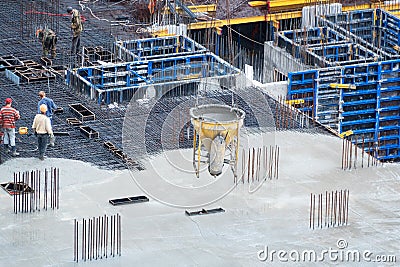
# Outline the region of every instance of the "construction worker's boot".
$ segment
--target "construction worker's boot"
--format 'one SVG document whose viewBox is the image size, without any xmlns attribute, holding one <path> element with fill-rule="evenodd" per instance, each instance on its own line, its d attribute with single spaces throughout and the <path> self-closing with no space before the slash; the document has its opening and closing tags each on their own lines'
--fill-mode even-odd
<svg viewBox="0 0 400 267">
<path fill-rule="evenodd" d="M 16 147 L 14 146 L 10 147 L 12 148 L 12 156 L 15 157 L 20 155 L 18 154 L 20 153 L 16 152 Z"/>
<path fill-rule="evenodd" d="M 10 153 L 10 149 L 8 144 L 4 144 L 4 149 L 5 153 Z"/>
</svg>

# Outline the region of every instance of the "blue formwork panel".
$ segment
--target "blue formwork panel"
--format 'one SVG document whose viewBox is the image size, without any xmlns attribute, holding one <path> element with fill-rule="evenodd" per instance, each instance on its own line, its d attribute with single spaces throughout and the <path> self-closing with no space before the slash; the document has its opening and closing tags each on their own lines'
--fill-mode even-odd
<svg viewBox="0 0 400 267">
<path fill-rule="evenodd" d="M 400 138 L 400 60 L 386 61 L 344 66 L 345 67 L 328 68 L 289 73 L 288 99 L 302 99 L 306 93 L 309 98 L 302 106 L 302 110 L 313 110 L 313 114 L 318 121 L 325 125 L 335 129 L 332 125 L 338 124 L 337 131 L 341 133 L 349 130 L 353 130 L 353 137 L 359 143 L 362 138 L 369 145 L 378 151 L 376 155 L 380 160 L 400 160 L 400 148 L 399 144 Z M 333 88 L 328 84 L 335 81 L 343 84 L 354 85 L 355 89 L 350 87 L 341 89 Z"/>
<path fill-rule="evenodd" d="M 358 62 L 351 62 L 357 60 L 371 62 L 381 58 L 381 55 L 361 45 L 350 42 L 346 34 L 341 33 L 330 27 L 317 27 L 315 28 L 311 28 L 306 31 L 297 30 L 280 32 L 278 35 L 278 46 L 284 49 L 293 56 L 301 60 L 306 64 L 324 67 L 331 66 L 354 64 Z M 308 45 L 306 50 L 303 45 Z M 368 26 L 369 31 L 372 26 Z M 346 33 L 345 29 L 341 30 Z"/>
<path fill-rule="evenodd" d="M 298 108 L 303 111 L 311 112 L 312 103 L 314 102 L 314 92 L 316 88 L 316 83 L 315 79 L 317 78 L 317 70 L 310 70 L 312 71 L 293 72 L 288 74 L 288 100 L 304 100 L 303 104 L 298 105 Z"/>
<path fill-rule="evenodd" d="M 340 13 L 335 15 L 327 16 L 324 18 L 318 18 L 320 25 L 328 26 L 347 36 L 351 36 L 352 39 L 361 39 L 366 42 L 360 44 L 376 52 L 384 51 L 380 56 L 387 60 L 388 59 L 399 56 L 398 47 L 400 44 L 400 35 L 399 33 L 400 19 L 390 13 L 379 9 L 356 10 L 346 13 Z"/>
<path fill-rule="evenodd" d="M 206 52 L 207 49 L 193 40 L 187 37 L 183 36 L 166 36 L 168 37 L 151 38 L 131 40 L 118 41 L 114 44 L 116 52 L 119 58 L 123 59 L 126 61 L 136 61 L 145 60 L 163 57 L 174 56 L 181 55 L 179 56 L 187 55 L 195 53 L 199 53 Z"/>
<path fill-rule="evenodd" d="M 140 88 L 155 84 L 160 85 L 167 83 L 187 81 L 210 77 L 222 77 L 240 74 L 240 70 L 234 67 L 210 52 L 194 54 L 162 58 L 155 58 L 150 60 L 138 61 L 114 64 L 110 63 L 103 65 L 79 68 L 75 70 L 69 70 L 67 74 L 66 82 L 80 92 L 89 96 L 93 99 L 98 99 L 98 103 L 122 102 L 130 99 L 137 88 Z"/>
</svg>

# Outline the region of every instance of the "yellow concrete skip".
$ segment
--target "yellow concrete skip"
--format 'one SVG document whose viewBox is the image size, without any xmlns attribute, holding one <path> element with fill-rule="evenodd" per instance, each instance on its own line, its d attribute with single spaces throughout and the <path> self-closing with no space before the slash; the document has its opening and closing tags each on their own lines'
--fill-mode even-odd
<svg viewBox="0 0 400 267">
<path fill-rule="evenodd" d="M 286 100 L 285 103 L 289 105 L 302 104 L 305 102 L 304 99 L 295 99 L 293 100 Z"/>
<path fill-rule="evenodd" d="M 343 84 L 331 83 L 329 86 L 332 88 L 347 89 L 356 89 L 356 86 L 352 84 Z"/>
<path fill-rule="evenodd" d="M 343 132 L 339 134 L 339 137 L 343 138 L 349 136 L 353 134 L 353 131 L 352 130 L 348 130 L 348 131 Z"/>
</svg>

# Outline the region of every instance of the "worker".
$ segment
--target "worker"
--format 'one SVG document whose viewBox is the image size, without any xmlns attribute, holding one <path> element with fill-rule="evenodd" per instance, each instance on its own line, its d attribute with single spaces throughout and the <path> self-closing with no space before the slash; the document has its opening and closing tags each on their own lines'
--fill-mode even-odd
<svg viewBox="0 0 400 267">
<path fill-rule="evenodd" d="M 15 130 L 16 124 L 15 126 L 16 121 L 20 119 L 20 117 L 19 110 L 18 112 L 15 108 L 11 107 L 12 103 L 12 99 L 10 98 L 6 98 L 5 102 L 5 106 L 1 108 L 0 113 L 0 124 L 2 128 L 2 130 L 4 134 L 4 139 L 3 141 L 6 153 L 10 153 L 10 145 L 12 154 L 14 157 L 19 155 L 16 150 L 15 137 Z"/>
<path fill-rule="evenodd" d="M 67 13 L 71 15 L 71 28 L 73 32 L 72 44 L 71 49 L 71 54 L 74 55 L 78 54 L 80 47 L 80 35 L 83 30 L 83 27 L 81 17 L 79 11 L 70 7 L 67 8 Z"/>
<path fill-rule="evenodd" d="M 50 29 L 38 29 L 36 33 L 36 35 L 39 40 L 42 44 L 42 55 L 43 57 L 47 57 L 50 51 L 51 55 L 51 59 L 56 57 L 56 49 L 57 37 L 54 31 Z"/>
<path fill-rule="evenodd" d="M 41 112 L 40 108 L 42 104 L 45 104 L 47 108 L 45 115 L 50 119 L 50 122 L 52 126 L 53 124 L 53 111 L 57 109 L 58 108 L 57 106 L 51 98 L 46 97 L 46 93 L 44 91 L 40 91 L 38 94 L 40 99 L 38 103 L 38 114 L 41 114 Z M 50 146 L 54 146 L 55 144 L 55 138 L 54 135 L 51 139 L 50 137 L 50 143 L 49 141 Z"/>
<path fill-rule="evenodd" d="M 48 142 L 48 138 L 54 136 L 52 129 L 51 122 L 50 124 L 50 119 L 46 116 L 47 108 L 46 104 L 41 104 L 40 107 L 40 114 L 36 114 L 32 126 L 33 131 L 37 137 L 38 141 L 39 158 L 40 160 L 44 160 L 45 156 L 45 154 Z"/>
</svg>

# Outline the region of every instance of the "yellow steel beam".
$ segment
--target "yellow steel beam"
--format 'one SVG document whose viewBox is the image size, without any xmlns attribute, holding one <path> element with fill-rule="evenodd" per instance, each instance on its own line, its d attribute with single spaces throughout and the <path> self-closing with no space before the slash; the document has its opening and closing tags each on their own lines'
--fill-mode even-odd
<svg viewBox="0 0 400 267">
<path fill-rule="evenodd" d="M 332 88 L 347 89 L 356 89 L 356 86 L 352 84 L 344 84 L 332 83 L 328 85 L 330 86 L 328 87 Z"/>
<path fill-rule="evenodd" d="M 295 99 L 293 100 L 288 100 L 284 101 L 287 103 L 285 104 L 291 105 L 302 104 L 306 101 L 303 99 Z"/>
<path fill-rule="evenodd" d="M 266 21 L 272 21 L 276 20 L 277 21 L 285 19 L 296 18 L 300 18 L 301 16 L 301 11 L 296 11 L 294 12 L 288 12 L 272 14 L 268 14 L 267 16 L 257 16 L 241 18 L 233 18 L 229 20 L 220 20 L 208 21 L 192 23 L 188 25 L 188 29 L 194 30 L 195 29 L 203 29 L 213 27 L 222 27 L 226 25 L 232 25 L 248 23 Z"/>
<path fill-rule="evenodd" d="M 328 2 L 330 0 L 310 0 L 306 2 L 303 0 L 271 0 L 270 3 L 270 11 L 272 12 L 276 11 L 277 12 L 286 10 L 290 10 L 294 8 L 300 8 L 300 10 L 303 6 L 320 4 Z M 259 1 L 252 1 L 248 2 L 248 5 L 252 7 L 262 7 L 266 6 L 267 1 L 263 0 Z"/>
<path fill-rule="evenodd" d="M 192 12 L 216 12 L 216 9 L 217 5 L 215 4 L 211 4 L 207 5 L 203 5 L 187 6 Z M 177 8 L 177 10 L 180 10 L 182 8 Z"/>
<path fill-rule="evenodd" d="M 266 5 L 267 1 L 249 1 L 248 4 L 250 7 L 264 7 Z"/>
<path fill-rule="evenodd" d="M 187 6 L 191 11 L 195 13 L 199 12 L 216 12 L 216 4 L 211 4 L 207 5 L 199 5 Z M 176 9 L 179 13 L 183 13 L 184 12 L 181 8 L 177 6 Z M 166 13 L 170 13 L 169 9 L 167 7 L 166 12 Z"/>
<path fill-rule="evenodd" d="M 222 20 L 207 21 L 192 23 L 188 25 L 188 29 L 201 29 L 213 27 L 222 27 L 226 25 L 231 25 L 248 23 L 266 21 L 279 21 L 285 19 L 297 18 L 301 18 L 302 14 L 301 9 L 296 11 L 276 13 L 267 14 L 267 16 L 256 16 L 241 18 L 232 18 L 229 20 L 226 19 Z M 389 11 L 393 10 L 395 15 L 400 15 L 400 3 L 387 5 L 381 4 L 362 4 L 350 6 L 343 6 L 342 9 L 343 12 L 347 12 L 357 10 L 369 9 L 379 7 Z M 287 0 L 283 3 L 292 2 L 292 0 Z M 302 2 L 299 0 L 294 0 L 294 2 Z"/>
<path fill-rule="evenodd" d="M 349 136 L 353 134 L 353 131 L 352 130 L 348 130 L 348 131 L 343 132 L 339 134 L 339 137 L 343 138 Z"/>
</svg>

